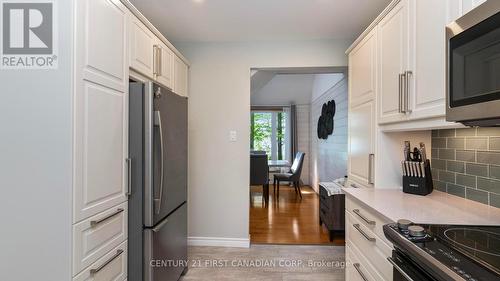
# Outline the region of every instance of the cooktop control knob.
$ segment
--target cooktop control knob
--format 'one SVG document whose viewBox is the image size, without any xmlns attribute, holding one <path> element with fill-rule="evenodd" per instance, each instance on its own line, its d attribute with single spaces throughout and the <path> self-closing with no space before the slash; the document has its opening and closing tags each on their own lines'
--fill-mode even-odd
<svg viewBox="0 0 500 281">
<path fill-rule="evenodd" d="M 401 219 L 397 221 L 397 225 L 399 230 L 407 230 L 408 228 L 412 223 L 411 221 L 405 219 Z"/>
<path fill-rule="evenodd" d="M 416 225 L 412 225 L 408 227 L 408 231 L 410 236 L 415 237 L 422 237 L 426 235 L 425 229 L 423 227 Z"/>
</svg>

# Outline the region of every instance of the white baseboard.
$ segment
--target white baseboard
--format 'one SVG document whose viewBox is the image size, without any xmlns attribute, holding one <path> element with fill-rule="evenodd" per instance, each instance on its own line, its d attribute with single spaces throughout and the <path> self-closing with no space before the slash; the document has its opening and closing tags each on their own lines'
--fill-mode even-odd
<svg viewBox="0 0 500 281">
<path fill-rule="evenodd" d="M 211 237 L 188 237 L 188 246 L 202 246 L 225 247 L 246 248 L 250 248 L 250 238 L 231 238 Z"/>
</svg>

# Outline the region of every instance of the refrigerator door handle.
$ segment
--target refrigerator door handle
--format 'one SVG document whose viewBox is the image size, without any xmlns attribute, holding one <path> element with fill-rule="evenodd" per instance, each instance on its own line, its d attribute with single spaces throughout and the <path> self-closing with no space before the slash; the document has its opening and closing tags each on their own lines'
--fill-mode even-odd
<svg viewBox="0 0 500 281">
<path fill-rule="evenodd" d="M 154 111 L 154 122 L 155 126 L 157 126 L 159 131 L 160 145 L 160 179 L 159 192 L 159 196 L 158 198 L 154 198 L 155 209 L 157 214 L 159 214 L 161 209 L 161 205 L 163 192 L 164 178 L 164 155 L 163 132 L 161 116 L 160 111 Z"/>
<path fill-rule="evenodd" d="M 157 232 L 161 230 L 162 227 L 168 223 L 168 219 L 166 219 L 158 225 L 152 229 L 153 232 Z"/>
</svg>

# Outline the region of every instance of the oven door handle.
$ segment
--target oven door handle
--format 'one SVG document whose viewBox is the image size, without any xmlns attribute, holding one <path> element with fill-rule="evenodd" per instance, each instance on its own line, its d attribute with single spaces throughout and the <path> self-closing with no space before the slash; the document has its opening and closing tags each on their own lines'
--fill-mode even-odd
<svg viewBox="0 0 500 281">
<path fill-rule="evenodd" d="M 411 281 L 416 281 L 410 277 L 394 260 L 390 257 L 387 257 L 387 259 L 393 266 L 406 280 Z"/>
</svg>

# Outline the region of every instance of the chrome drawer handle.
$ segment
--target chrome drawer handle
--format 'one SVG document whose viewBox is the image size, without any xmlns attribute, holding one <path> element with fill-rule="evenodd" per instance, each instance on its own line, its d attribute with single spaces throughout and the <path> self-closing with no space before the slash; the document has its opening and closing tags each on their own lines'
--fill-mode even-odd
<svg viewBox="0 0 500 281">
<path fill-rule="evenodd" d="M 104 268 L 114 260 L 120 256 L 123 252 L 123 250 L 119 249 L 114 256 L 113 256 L 108 260 L 104 263 L 98 267 L 94 269 L 91 269 L 90 272 L 91 275 L 95 275 L 96 274 Z"/>
<path fill-rule="evenodd" d="M 353 227 L 364 236 L 367 240 L 371 242 L 375 242 L 376 240 L 376 238 L 371 237 L 367 234 L 361 229 L 359 224 L 353 224 Z"/>
<path fill-rule="evenodd" d="M 357 215 L 367 223 L 371 225 L 376 225 L 376 222 L 367 218 L 361 214 L 359 209 L 353 209 L 353 212 Z"/>
<path fill-rule="evenodd" d="M 359 263 L 354 263 L 353 265 L 356 270 L 364 281 L 369 281 L 367 277 L 365 275 L 361 270 L 360 265 Z"/>
<path fill-rule="evenodd" d="M 354 184 L 350 184 L 351 187 L 354 188 L 360 188 L 360 187 L 353 183 Z"/>
<path fill-rule="evenodd" d="M 93 221 L 90 221 L 91 227 L 94 227 L 103 222 L 119 214 L 125 210 L 121 208 L 120 207 L 117 211 L 101 219 Z"/>
<path fill-rule="evenodd" d="M 392 265 L 406 280 L 410 281 L 414 281 L 414 279 L 413 279 L 400 267 L 396 263 L 391 257 L 388 257 L 387 259 Z"/>
</svg>

